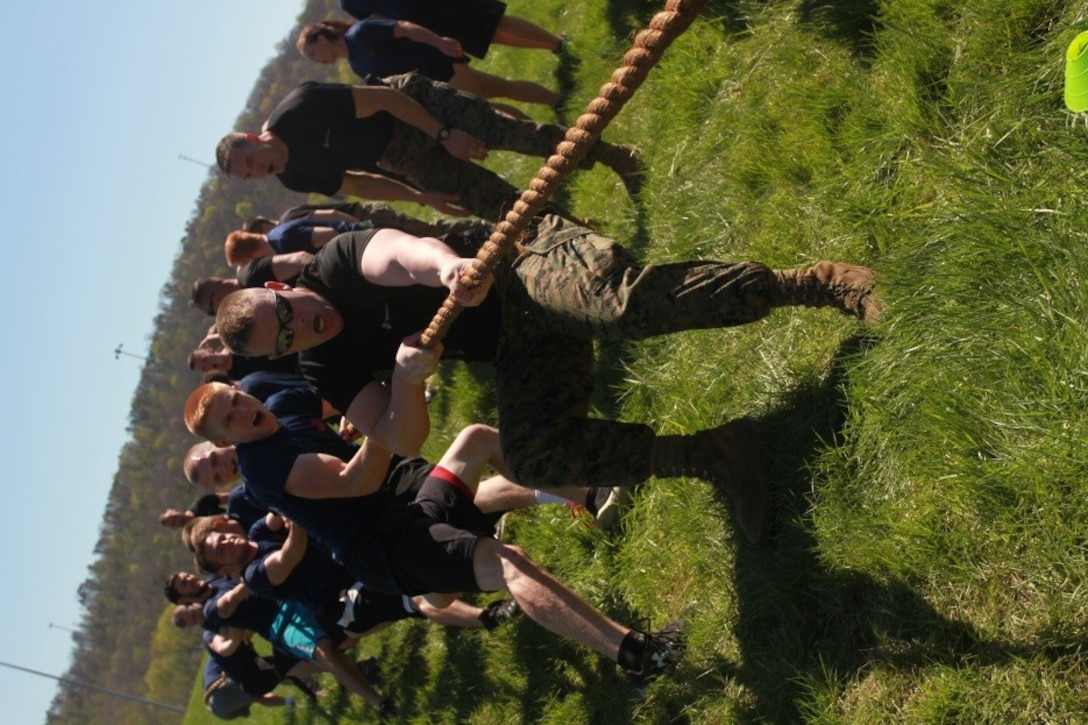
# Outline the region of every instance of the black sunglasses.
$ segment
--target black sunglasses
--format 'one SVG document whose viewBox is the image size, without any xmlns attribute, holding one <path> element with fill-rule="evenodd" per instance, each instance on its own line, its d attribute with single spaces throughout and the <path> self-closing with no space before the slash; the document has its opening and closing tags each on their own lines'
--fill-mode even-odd
<svg viewBox="0 0 1088 725">
<path fill-rule="evenodd" d="M 274 351 L 274 355 L 283 355 L 289 350 L 293 343 L 294 332 L 286 326 L 289 323 L 293 320 L 293 310 L 290 303 L 286 298 L 273 291 L 276 316 L 279 324 L 279 330 L 276 339 Z"/>
</svg>

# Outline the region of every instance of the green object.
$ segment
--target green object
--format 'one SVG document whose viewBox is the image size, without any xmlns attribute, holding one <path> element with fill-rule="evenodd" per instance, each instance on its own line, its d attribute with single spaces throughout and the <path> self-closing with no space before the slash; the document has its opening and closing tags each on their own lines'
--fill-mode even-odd
<svg viewBox="0 0 1088 725">
<path fill-rule="evenodd" d="M 1088 30 L 1076 36 L 1068 48 L 1066 53 L 1064 98 L 1066 106 L 1073 112 L 1081 112 L 1088 111 Z"/>
</svg>

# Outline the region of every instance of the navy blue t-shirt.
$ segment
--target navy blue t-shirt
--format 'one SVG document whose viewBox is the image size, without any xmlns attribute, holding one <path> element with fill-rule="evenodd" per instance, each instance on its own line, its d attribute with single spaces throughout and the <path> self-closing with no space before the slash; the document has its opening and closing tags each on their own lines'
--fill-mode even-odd
<svg viewBox="0 0 1088 725">
<path fill-rule="evenodd" d="M 357 449 L 342 440 L 339 435 L 320 419 L 321 397 L 312 389 L 290 388 L 270 396 L 265 402 L 266 407 L 278 420 L 281 426 L 273 435 L 260 441 L 238 445 L 239 468 L 248 491 L 261 502 L 304 528 L 310 536 L 335 554 L 362 530 L 373 525 L 379 517 L 384 504 L 390 497 L 382 491 L 365 497 L 310 499 L 293 496 L 285 491 L 287 479 L 298 456 L 321 452 L 348 462 Z"/>
<path fill-rule="evenodd" d="M 273 690 L 281 679 L 273 668 L 260 658 L 249 643 L 242 643 L 233 654 L 224 656 L 214 652 L 210 646 L 214 633 L 205 629 L 203 636 L 203 640 L 209 656 L 204 673 L 204 691 L 224 674 L 231 680 L 236 683 L 248 694 L 256 698 Z"/>
<path fill-rule="evenodd" d="M 395 38 L 396 19 L 367 19 L 353 25 L 345 32 L 344 39 L 347 47 L 349 65 L 356 74 L 363 78 L 370 76 L 386 77 L 415 71 L 432 79 L 445 82 L 453 76 L 455 59 L 446 55 L 431 45 L 406 38 Z"/>
<path fill-rule="evenodd" d="M 232 488 L 228 495 L 226 516 L 236 521 L 247 531 L 256 523 L 264 518 L 269 510 L 247 494 L 244 483 Z"/>
<path fill-rule="evenodd" d="M 231 617 L 225 619 L 220 616 L 217 610 L 217 602 L 230 588 L 218 591 L 203 604 L 204 621 L 203 628 L 217 634 L 224 627 L 231 627 L 255 632 L 268 639 L 272 624 L 280 606 L 276 601 L 250 595 L 241 602 Z"/>
<path fill-rule="evenodd" d="M 242 579 L 255 594 L 284 601 L 295 601 L 305 605 L 315 612 L 323 611 L 337 602 L 341 591 L 354 585 L 354 578 L 322 548 L 312 544 L 308 545 L 303 557 L 284 582 L 275 586 L 271 584 L 265 564 L 266 557 L 282 548 L 282 544 L 274 541 L 258 542 L 258 554 L 244 569 Z"/>
<path fill-rule="evenodd" d="M 263 402 L 276 393 L 289 388 L 313 389 L 306 379 L 298 374 L 273 371 L 256 371 L 237 381 L 239 389 Z"/>
<path fill-rule="evenodd" d="M 342 220 L 297 219 L 279 224 L 267 232 L 266 236 L 272 247 L 280 254 L 290 253 L 299 251 L 316 252 L 317 248 L 312 245 L 312 233 L 315 228 L 333 228 L 338 234 L 374 227 L 370 222 L 350 222 Z"/>
</svg>

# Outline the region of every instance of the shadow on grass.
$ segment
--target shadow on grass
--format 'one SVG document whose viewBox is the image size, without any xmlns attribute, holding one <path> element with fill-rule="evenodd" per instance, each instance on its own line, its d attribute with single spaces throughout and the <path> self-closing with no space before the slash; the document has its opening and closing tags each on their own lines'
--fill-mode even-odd
<svg viewBox="0 0 1088 725">
<path fill-rule="evenodd" d="M 872 341 L 857 336 L 843 343 L 825 380 L 795 389 L 777 409 L 759 419 L 764 439 L 773 443 L 778 510 L 772 541 L 759 549 L 738 541 L 736 592 L 739 614 L 735 633 L 741 647 L 741 665 L 720 658 L 699 668 L 714 673 L 705 684 L 694 680 L 676 696 L 686 696 L 689 703 L 720 692 L 723 679 L 734 679 L 755 697 L 751 707 L 739 710 L 741 722 L 794 723 L 804 720 L 801 702 L 812 702 L 810 685 L 821 691 L 835 684 L 846 687 L 876 665 L 910 670 L 928 664 L 995 664 L 1034 654 L 1060 655 L 1077 644 L 1045 650 L 986 638 L 970 624 L 945 618 L 903 581 L 880 581 L 863 573 L 828 568 L 819 558 L 811 520 L 812 480 L 808 469 L 820 450 L 840 436 L 846 412 L 842 389 L 850 356 L 864 353 Z"/>
<path fill-rule="evenodd" d="M 875 37 L 882 27 L 879 18 L 879 3 L 874 0 L 802 0 L 799 6 L 799 25 L 809 26 L 821 35 L 850 49 L 854 56 L 863 60 L 873 59 L 875 52 Z"/>
<path fill-rule="evenodd" d="M 633 40 L 634 33 L 647 26 L 654 15 L 666 8 L 666 0 L 609 0 L 607 11 L 608 20 L 613 33 L 617 37 Z M 730 35 L 738 35 L 747 31 L 750 26 L 745 6 L 768 4 L 768 0 L 710 0 L 700 14 L 703 19 L 720 21 L 725 32 Z"/>
</svg>

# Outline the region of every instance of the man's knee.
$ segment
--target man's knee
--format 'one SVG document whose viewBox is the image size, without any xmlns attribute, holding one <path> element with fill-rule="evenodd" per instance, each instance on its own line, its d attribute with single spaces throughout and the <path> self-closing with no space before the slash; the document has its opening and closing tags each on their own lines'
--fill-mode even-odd
<svg viewBox="0 0 1088 725">
<path fill-rule="evenodd" d="M 488 537 L 480 537 L 474 555 L 474 568 L 478 587 L 483 591 L 510 590 L 511 584 L 516 584 L 518 577 L 521 576 L 526 566 L 533 566 L 520 547 L 503 543 Z"/>
</svg>

